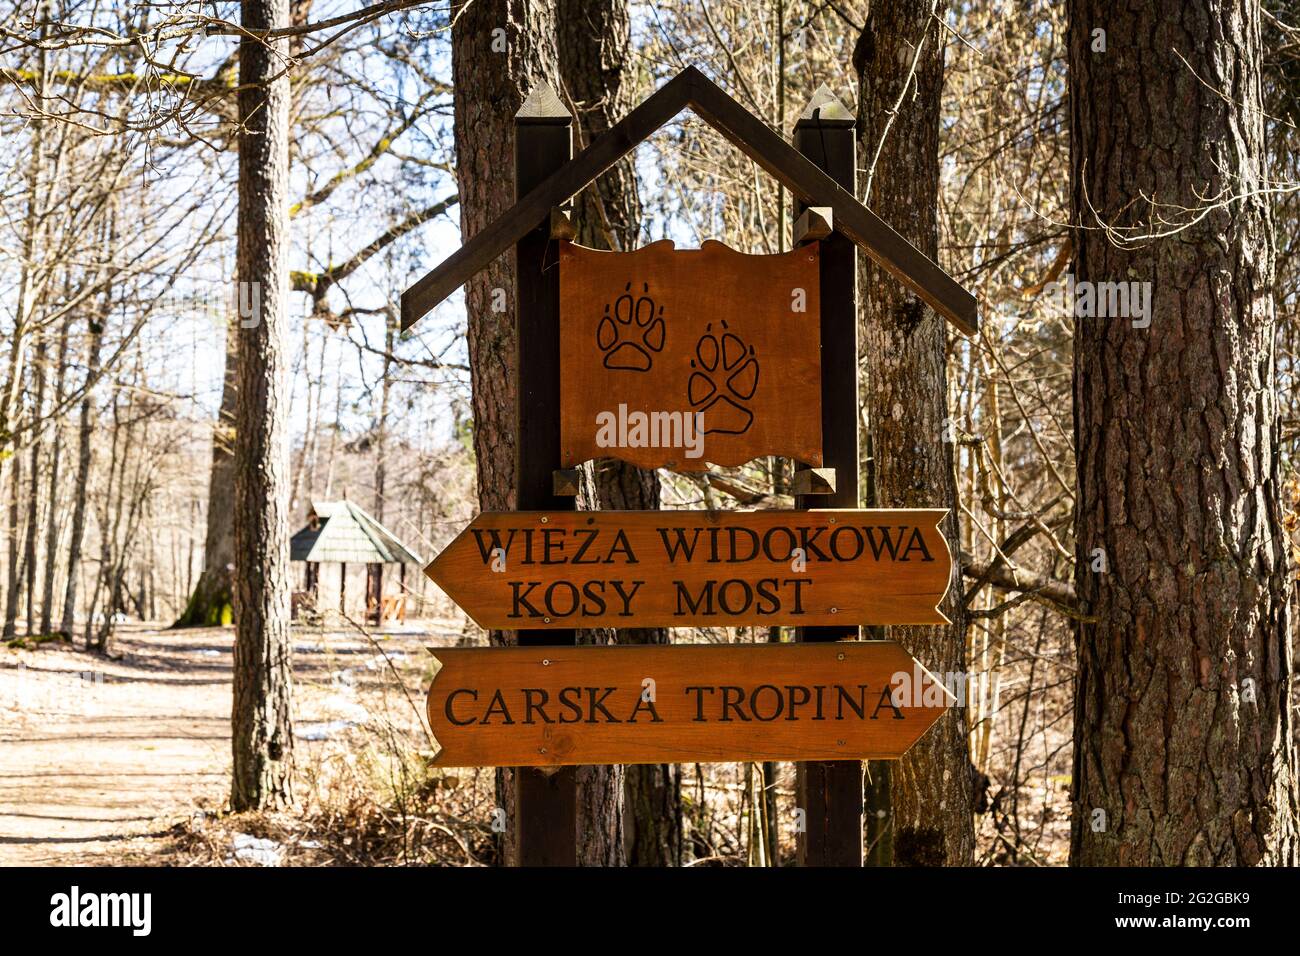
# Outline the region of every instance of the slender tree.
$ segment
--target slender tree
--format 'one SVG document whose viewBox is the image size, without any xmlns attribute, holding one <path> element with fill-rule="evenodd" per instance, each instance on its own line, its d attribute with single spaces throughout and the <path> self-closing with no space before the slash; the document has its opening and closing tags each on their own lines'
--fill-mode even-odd
<svg viewBox="0 0 1300 956">
<path fill-rule="evenodd" d="M 451 12 L 454 129 L 462 236 L 466 241 L 507 210 L 513 201 L 514 117 L 535 81 L 556 85 L 555 12 L 552 0 L 457 0 Z M 514 505 L 515 457 L 516 339 L 513 314 L 494 310 L 493 302 L 514 302 L 514 272 L 512 256 L 503 256 L 468 282 L 465 291 L 478 503 L 482 511 L 511 510 Z M 504 771 L 497 773 L 497 802 L 507 817 L 501 856 L 508 862 L 515 856 L 512 840 L 514 807 L 512 774 Z M 492 642 L 504 643 L 506 634 L 493 631 Z"/>
<path fill-rule="evenodd" d="M 1297 861 L 1297 772 L 1292 705 L 1291 587 L 1281 512 L 1273 283 L 1274 251 L 1261 89 L 1260 6 L 1250 0 L 1159 0 L 1123 6 L 1096 0 L 1069 0 L 1069 59 L 1074 245 L 1074 403 L 1078 485 L 1074 583 L 1086 621 L 1078 627 L 1071 863 L 1083 865 L 1294 865 Z M 1102 296 L 1110 298 L 1109 317 L 1094 317 Z"/>
<path fill-rule="evenodd" d="M 626 767 L 584 767 L 579 772 L 579 857 L 584 863 L 607 865 L 681 865 L 680 768 L 675 765 L 634 765 Z M 558 59 L 564 96 L 578 121 L 579 148 L 601 134 L 631 109 L 633 97 L 630 70 L 631 21 L 626 0 L 594 5 L 577 0 L 558 0 L 556 26 Z M 579 241 L 595 248 L 625 250 L 635 248 L 640 227 L 641 211 L 635 170 L 630 159 L 616 165 L 575 198 L 573 215 Z M 587 510 L 655 510 L 660 506 L 658 474 L 611 459 L 590 464 L 584 470 L 580 506 Z M 668 643 L 666 629 L 584 631 L 583 639 L 595 643 Z"/>
<path fill-rule="evenodd" d="M 945 321 L 880 267 L 864 259 L 861 301 L 861 372 L 870 457 L 865 474 L 872 504 L 881 507 L 948 507 L 944 530 L 955 559 L 959 554 L 956 515 L 958 507 L 951 428 L 948 423 Z M 933 259 L 938 259 L 939 117 L 943 83 L 945 34 L 938 18 L 942 5 L 934 0 L 901 0 L 873 5 L 854 52 L 859 98 L 859 159 L 866 173 L 859 185 L 868 205 L 906 239 Z M 974 846 L 967 736 L 963 708 L 955 707 L 888 772 L 892 819 L 893 861 L 899 865 L 962 865 L 971 863 Z M 953 560 L 953 578 L 942 609 L 953 624 L 941 627 L 890 627 L 889 634 L 935 674 L 964 672 L 965 660 L 959 561 Z M 872 764 L 873 783 L 885 768 Z"/>
<path fill-rule="evenodd" d="M 48 482 L 49 517 L 46 528 L 44 576 L 42 588 L 40 633 L 49 634 L 53 625 L 56 560 L 57 547 L 61 522 L 56 516 L 59 500 L 61 462 L 63 451 L 64 421 L 61 413 L 53 425 L 53 435 Z M 54 403 L 60 406 L 64 399 L 68 364 L 69 336 L 71 321 L 70 315 L 62 324 L 59 336 L 57 367 L 54 389 Z M 71 630 L 64 632 L 66 636 L 71 637 Z"/>
<path fill-rule="evenodd" d="M 237 811 L 286 805 L 292 798 L 293 742 L 291 720 L 291 664 L 287 417 L 288 231 L 289 100 L 288 45 L 284 39 L 257 39 L 260 32 L 285 28 L 289 21 L 289 0 L 249 0 L 241 5 L 241 25 L 249 32 L 240 40 L 239 153 L 237 275 L 253 313 L 237 330 L 237 389 L 234 450 L 234 610 L 236 627 L 232 720 L 233 771 L 231 806 Z"/>
</svg>

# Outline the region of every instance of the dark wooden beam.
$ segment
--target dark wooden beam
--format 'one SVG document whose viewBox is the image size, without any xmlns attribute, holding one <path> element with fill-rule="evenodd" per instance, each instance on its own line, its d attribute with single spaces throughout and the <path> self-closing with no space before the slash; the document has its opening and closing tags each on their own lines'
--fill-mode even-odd
<svg viewBox="0 0 1300 956">
<path fill-rule="evenodd" d="M 528 232 L 555 207 L 559 207 L 685 108 L 691 109 L 789 189 L 803 205 L 831 207 L 835 229 L 863 248 L 869 255 L 965 334 L 978 332 L 978 306 L 973 296 L 842 187 L 696 69 L 689 66 L 588 146 L 583 152 L 522 195 L 511 209 L 472 238 L 404 293 L 401 301 L 402 329 L 406 330 Z M 811 103 L 809 109 L 826 128 L 853 120 L 841 106 L 830 107 L 832 99 Z"/>
<path fill-rule="evenodd" d="M 559 271 L 546 265 L 554 262 L 554 246 L 551 237 L 553 204 L 541 205 L 516 244 L 515 315 L 517 334 L 517 435 L 516 486 L 518 510 L 574 511 L 574 498 L 557 495 L 552 478 L 561 460 L 560 424 Z M 577 863 L 576 772 L 572 766 L 552 772 L 526 766 L 514 770 L 516 800 L 515 819 L 518 862 L 521 866 L 573 866 Z M 572 154 L 572 116 L 545 84 L 534 87 L 516 117 L 515 180 L 516 195 L 536 195 L 537 185 L 566 167 Z M 577 641 L 574 630 L 518 630 L 517 641 L 522 646 L 572 645 Z"/>
<path fill-rule="evenodd" d="M 548 218 L 552 208 L 560 207 L 688 105 L 693 68 L 678 75 L 645 100 L 624 118 L 595 140 L 572 161 L 560 167 L 519 198 L 511 209 L 471 238 L 441 264 L 405 291 L 401 298 L 401 320 L 403 332 L 425 315 L 544 219 Z"/>
<path fill-rule="evenodd" d="M 696 73 L 692 80 L 692 108 L 703 119 L 785 186 L 806 206 L 830 206 L 835 230 L 851 239 L 873 259 L 965 334 L 972 335 L 978 332 L 978 310 L 975 298 L 931 260 L 856 199 L 851 182 L 846 190 L 759 119 L 747 111 L 703 75 Z M 844 127 L 843 107 L 821 124 L 822 128 Z"/>
<path fill-rule="evenodd" d="M 857 325 L 856 248 L 839 230 L 820 242 L 820 312 L 823 463 L 834 472 L 834 488 L 818 494 L 796 493 L 795 508 L 858 508 L 859 455 L 858 450 Z M 797 840 L 799 862 L 807 866 L 861 866 L 863 857 L 863 764 L 859 761 L 814 761 L 796 765 L 796 800 L 805 813 L 805 825 Z M 782 148 L 797 150 L 800 162 L 809 164 L 851 191 L 856 179 L 856 147 L 853 118 L 825 91 L 818 91 L 819 100 L 796 123 L 793 148 L 782 143 Z M 795 641 L 826 642 L 856 640 L 861 635 L 857 625 L 796 628 Z M 799 218 L 807 201 L 797 194 L 793 212 Z M 795 475 L 811 478 L 814 472 L 801 467 Z M 839 227 L 840 209 L 834 211 L 835 226 Z"/>
</svg>

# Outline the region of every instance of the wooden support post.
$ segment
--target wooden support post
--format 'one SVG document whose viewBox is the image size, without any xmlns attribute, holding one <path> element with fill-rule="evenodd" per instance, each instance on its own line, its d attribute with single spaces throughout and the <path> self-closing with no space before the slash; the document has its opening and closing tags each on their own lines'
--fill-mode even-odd
<svg viewBox="0 0 1300 956">
<path fill-rule="evenodd" d="M 407 590 L 406 585 L 406 565 L 404 562 L 399 565 L 399 593 L 397 609 L 397 618 L 401 623 L 405 623 L 406 617 Z"/>
<path fill-rule="evenodd" d="M 517 509 L 555 512 L 574 510 L 574 498 L 555 495 L 553 473 L 560 465 L 559 268 L 551 238 L 552 220 L 550 207 L 516 245 L 517 413 Z M 576 866 L 576 769 L 567 767 L 552 771 L 524 767 L 515 769 L 517 863 L 522 866 Z M 515 171 L 516 198 L 523 198 L 572 158 L 572 116 L 550 88 L 538 82 L 516 116 Z M 519 630 L 517 642 L 525 646 L 573 645 L 576 638 L 574 630 Z"/>
<path fill-rule="evenodd" d="M 373 625 L 378 626 L 382 620 L 382 563 L 369 563 L 366 567 L 366 620 Z"/>
<path fill-rule="evenodd" d="M 856 245 L 836 231 L 822 239 L 820 265 L 822 379 L 823 459 L 826 468 L 835 469 L 835 490 L 828 494 L 796 497 L 796 508 L 856 508 L 858 504 L 858 432 L 856 262 Z M 803 866 L 862 866 L 863 764 L 858 761 L 827 761 L 797 764 L 797 805 L 804 810 L 805 829 L 798 837 L 798 858 Z M 794 147 L 851 194 L 855 192 L 855 120 L 825 87 L 817 92 L 795 125 Z M 858 626 L 796 628 L 796 641 L 819 642 L 858 639 Z M 793 212 L 797 222 L 807 207 L 796 199 Z"/>
<path fill-rule="evenodd" d="M 339 607 L 340 613 L 346 613 L 346 607 L 345 603 L 346 591 L 347 563 L 340 563 L 340 584 Z"/>
</svg>

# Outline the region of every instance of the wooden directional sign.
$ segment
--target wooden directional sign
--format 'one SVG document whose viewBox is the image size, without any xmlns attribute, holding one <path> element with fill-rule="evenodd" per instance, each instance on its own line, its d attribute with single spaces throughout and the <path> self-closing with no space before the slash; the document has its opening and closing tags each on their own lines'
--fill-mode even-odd
<svg viewBox="0 0 1300 956">
<path fill-rule="evenodd" d="M 617 627 L 777 625 L 940 624 L 947 620 L 937 608 L 948 587 L 951 565 L 947 543 L 937 526 L 945 510 L 903 509 L 897 510 L 561 512 L 482 513 L 426 569 L 426 574 L 484 628 L 525 629 L 612 626 Z"/>
<path fill-rule="evenodd" d="M 901 756 L 942 714 L 955 698 L 894 641 L 814 644 L 582 646 L 457 649 L 431 648 L 438 665 L 428 696 L 428 718 L 439 748 L 433 763 L 444 766 L 524 766 L 774 760 L 892 759 Z"/>
<path fill-rule="evenodd" d="M 560 242 L 560 359 L 561 459 L 565 467 L 600 457 L 615 457 L 640 466 L 702 471 L 709 464 L 738 465 L 764 455 L 781 455 L 814 465 L 822 464 L 820 362 L 819 247 L 814 243 L 781 255 L 746 255 L 710 240 L 699 249 L 675 250 L 671 241 L 661 241 L 629 253 L 605 252 Z"/>
</svg>

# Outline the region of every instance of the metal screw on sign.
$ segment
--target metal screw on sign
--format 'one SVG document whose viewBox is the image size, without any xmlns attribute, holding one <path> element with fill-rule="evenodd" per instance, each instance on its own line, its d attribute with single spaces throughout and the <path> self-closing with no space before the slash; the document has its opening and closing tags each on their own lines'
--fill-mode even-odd
<svg viewBox="0 0 1300 956">
<path fill-rule="evenodd" d="M 845 659 L 845 655 L 842 651 L 837 654 L 837 660 L 842 661 Z"/>
<path fill-rule="evenodd" d="M 829 610 L 832 614 L 836 614 L 838 613 L 838 609 L 837 607 L 833 607 Z"/>
<path fill-rule="evenodd" d="M 540 522 L 543 523 L 547 523 L 548 521 L 548 517 L 546 516 L 541 516 L 540 518 Z"/>
<path fill-rule="evenodd" d="M 549 624 L 551 620 L 548 616 L 543 618 L 544 623 L 545 623 Z"/>
<path fill-rule="evenodd" d="M 549 666 L 551 662 L 550 661 L 549 659 L 543 659 L 542 663 L 544 667 L 545 666 Z"/>
</svg>

